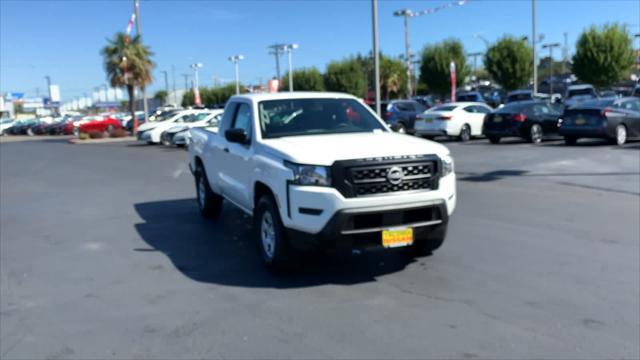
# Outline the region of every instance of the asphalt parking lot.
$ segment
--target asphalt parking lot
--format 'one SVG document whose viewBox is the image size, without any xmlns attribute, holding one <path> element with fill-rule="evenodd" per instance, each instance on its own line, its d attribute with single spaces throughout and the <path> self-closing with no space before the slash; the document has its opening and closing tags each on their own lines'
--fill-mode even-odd
<svg viewBox="0 0 640 360">
<path fill-rule="evenodd" d="M 568 147 L 556 140 L 537 146 L 515 141 L 493 146 L 483 139 L 465 144 L 447 142 L 457 162 L 459 200 L 445 245 L 430 258 L 411 259 L 402 252 L 366 253 L 348 258 L 316 257 L 295 275 L 277 276 L 263 270 L 250 235 L 249 218 L 227 205 L 221 222 L 206 221 L 199 216 L 194 199 L 193 181 L 182 150 L 136 144 L 130 142 L 82 146 L 68 144 L 63 140 L 46 138 L 39 141 L 0 143 L 0 358 L 314 358 L 640 358 L 640 143 L 634 142 L 620 148 L 591 141 Z"/>
</svg>

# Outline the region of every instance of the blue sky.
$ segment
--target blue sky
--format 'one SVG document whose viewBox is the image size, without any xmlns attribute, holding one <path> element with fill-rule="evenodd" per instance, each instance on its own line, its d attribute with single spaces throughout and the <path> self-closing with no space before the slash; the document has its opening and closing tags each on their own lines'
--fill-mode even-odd
<svg viewBox="0 0 640 360">
<path fill-rule="evenodd" d="M 154 90 L 165 87 L 160 71 L 176 67 L 176 88 L 184 87 L 183 73 L 191 73 L 188 64 L 202 61 L 201 86 L 211 86 L 214 76 L 230 82 L 234 76 L 233 67 L 226 57 L 239 53 L 245 56 L 240 68 L 241 82 L 256 84 L 261 76 L 263 81 L 275 75 L 275 61 L 266 47 L 275 42 L 294 42 L 300 45 L 293 58 L 294 68 L 315 66 L 322 70 L 329 61 L 360 52 L 365 53 L 371 50 L 371 2 L 367 0 L 333 1 L 239 1 L 163 1 L 141 0 L 140 8 L 143 39 L 155 52 Z M 93 88 L 106 82 L 99 51 L 107 38 L 124 29 L 133 10 L 133 0 L 89 1 L 24 1 L 0 0 L 0 91 L 26 92 L 33 97 L 36 87 L 43 95 L 46 87 L 44 76 L 50 75 L 54 84 L 60 84 L 63 100 L 90 92 Z M 486 45 L 473 34 L 479 34 L 491 42 L 505 34 L 523 36 L 531 33 L 531 2 L 527 0 L 471 0 L 467 5 L 451 7 L 440 12 L 410 20 L 411 44 L 414 51 L 428 44 L 452 37 L 462 40 L 467 52 L 484 51 Z M 570 54 L 580 31 L 592 24 L 600 25 L 610 22 L 626 23 L 632 33 L 640 32 L 640 0 L 537 0 L 538 32 L 545 34 L 545 41 L 563 42 L 563 32 L 568 32 Z M 418 1 L 380 0 L 379 5 L 380 45 L 383 52 L 397 56 L 405 51 L 402 19 L 391 16 L 394 10 L 405 8 L 420 10 L 447 4 L 449 0 Z M 560 50 L 554 56 L 560 58 Z"/>
</svg>

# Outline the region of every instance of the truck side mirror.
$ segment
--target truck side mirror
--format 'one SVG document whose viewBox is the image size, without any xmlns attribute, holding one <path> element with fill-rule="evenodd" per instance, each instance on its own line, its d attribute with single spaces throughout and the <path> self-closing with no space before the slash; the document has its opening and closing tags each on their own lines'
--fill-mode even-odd
<svg viewBox="0 0 640 360">
<path fill-rule="evenodd" d="M 244 129 L 238 128 L 233 128 L 225 131 L 225 138 L 230 142 L 242 144 L 246 144 L 249 142 L 249 138 L 247 133 Z"/>
</svg>

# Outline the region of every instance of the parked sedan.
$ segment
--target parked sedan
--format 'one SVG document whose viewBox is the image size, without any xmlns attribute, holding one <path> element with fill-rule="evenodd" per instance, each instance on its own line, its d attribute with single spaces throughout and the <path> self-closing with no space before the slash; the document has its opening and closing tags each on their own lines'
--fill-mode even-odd
<svg viewBox="0 0 640 360">
<path fill-rule="evenodd" d="M 558 125 L 561 113 L 557 111 L 546 101 L 535 100 L 510 103 L 488 115 L 485 119 L 483 129 L 484 135 L 494 144 L 499 143 L 501 138 L 508 137 L 521 137 L 535 144 L 541 143 L 545 135 L 553 134 L 557 134 L 558 130 Z"/>
<path fill-rule="evenodd" d="M 14 135 L 30 135 L 30 136 L 34 135 L 32 128 L 40 124 L 42 122 L 36 118 L 32 118 L 30 119 L 22 120 L 18 121 L 8 130 L 9 134 Z"/>
<path fill-rule="evenodd" d="M 595 100 L 582 103 L 571 108 L 566 109 L 563 114 L 559 133 L 564 136 L 566 144 L 575 144 L 579 138 L 602 138 L 607 139 L 619 145 L 623 145 L 630 138 L 636 138 L 640 137 L 640 99 L 636 97 L 626 97 L 624 98 L 614 98 Z"/>
<path fill-rule="evenodd" d="M 382 118 L 388 123 L 397 131 L 401 133 L 414 133 L 414 125 L 417 115 L 424 113 L 427 109 L 424 105 L 414 100 L 394 100 L 389 102 L 383 111 Z"/>
<path fill-rule="evenodd" d="M 222 117 L 222 112 L 210 118 L 204 123 L 202 123 L 197 126 L 194 126 L 183 128 L 175 133 L 172 138 L 172 145 L 179 146 L 188 146 L 191 140 L 191 129 L 197 127 L 204 127 L 211 131 L 216 132 L 218 131 L 218 127 Z"/>
<path fill-rule="evenodd" d="M 417 135 L 424 136 L 428 138 L 432 138 L 438 136 L 452 136 L 457 137 L 462 141 L 468 141 L 474 136 L 478 136 L 482 135 L 482 127 L 485 116 L 492 112 L 492 108 L 483 103 L 475 102 L 460 102 L 458 103 L 447 103 L 430 109 L 423 114 L 419 115 L 415 123 L 415 131 Z"/>
<path fill-rule="evenodd" d="M 189 120 L 180 124 L 171 127 L 162 133 L 161 138 L 161 143 L 166 146 L 182 146 L 186 145 L 184 134 L 188 133 L 188 130 L 194 127 L 204 127 L 217 126 L 218 123 L 222 116 L 223 110 L 219 109 L 220 110 L 212 110 L 209 112 L 204 112 L 193 115 Z M 178 134 L 182 135 L 178 137 L 178 142 L 175 138 Z"/>
<path fill-rule="evenodd" d="M 1 119 L 0 120 L 0 135 L 4 136 L 9 134 L 9 129 L 17 122 L 13 119 L 9 118 L 3 118 Z"/>
<path fill-rule="evenodd" d="M 210 114 L 213 110 L 184 110 L 176 113 L 172 116 L 170 116 L 159 121 L 150 122 L 142 125 L 138 128 L 137 136 L 138 140 L 146 142 L 149 144 L 160 143 L 161 141 L 161 136 L 163 132 L 176 125 L 180 125 L 191 121 L 194 115 L 202 113 Z"/>
<path fill-rule="evenodd" d="M 117 119 L 110 117 L 104 117 L 106 118 L 90 121 L 85 123 L 79 126 L 79 132 L 83 133 L 96 132 L 110 132 L 116 129 L 122 128 L 121 122 Z"/>
</svg>

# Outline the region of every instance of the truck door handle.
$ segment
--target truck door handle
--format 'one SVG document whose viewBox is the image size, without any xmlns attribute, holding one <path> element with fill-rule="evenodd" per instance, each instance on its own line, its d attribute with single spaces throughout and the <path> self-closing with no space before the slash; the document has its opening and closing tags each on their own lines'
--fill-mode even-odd
<svg viewBox="0 0 640 360">
<path fill-rule="evenodd" d="M 224 147 L 226 148 L 223 148 L 223 151 L 228 153 L 229 152 L 229 148 L 228 147 Z"/>
</svg>

